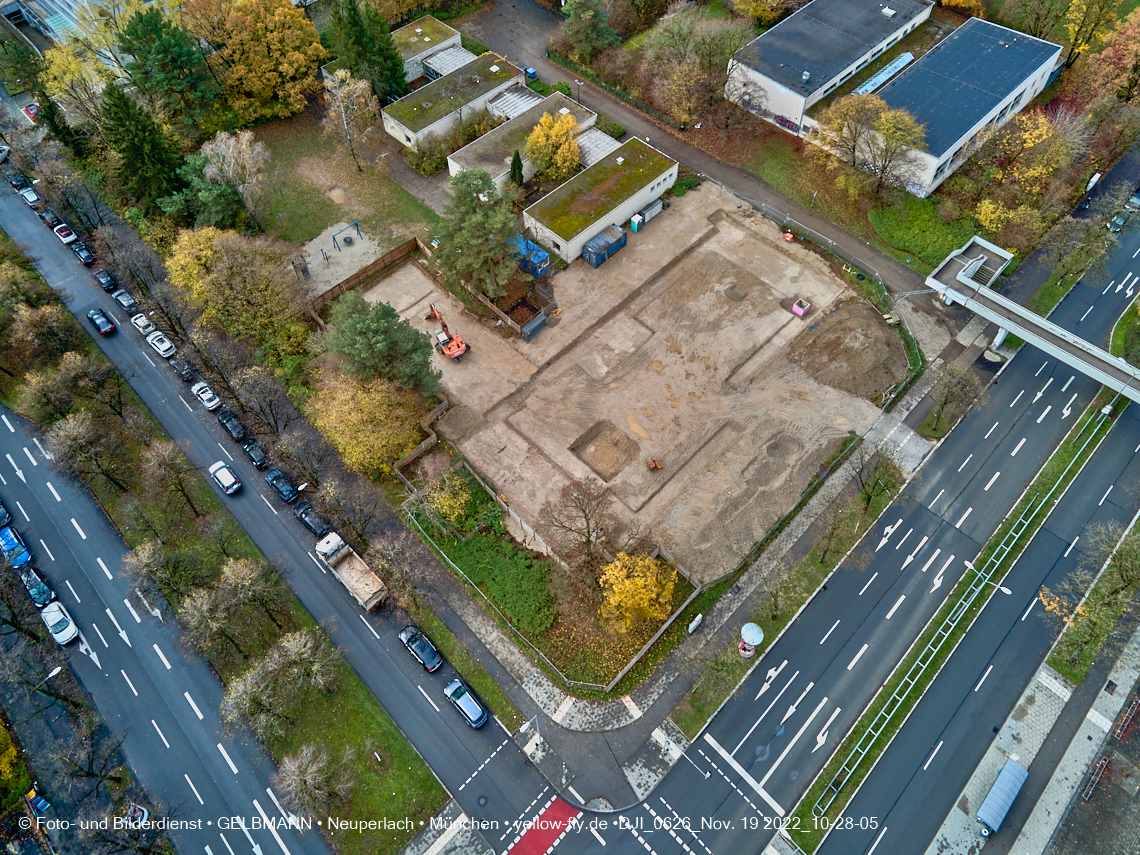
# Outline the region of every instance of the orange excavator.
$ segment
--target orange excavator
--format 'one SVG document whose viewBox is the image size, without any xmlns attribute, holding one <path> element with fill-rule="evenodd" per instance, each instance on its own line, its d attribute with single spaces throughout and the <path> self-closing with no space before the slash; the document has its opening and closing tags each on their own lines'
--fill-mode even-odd
<svg viewBox="0 0 1140 855">
<path fill-rule="evenodd" d="M 430 303 L 430 313 L 427 319 L 436 319 L 440 322 L 441 331 L 435 334 L 435 349 L 447 358 L 460 362 L 463 355 L 470 351 L 470 346 L 464 342 L 460 336 L 451 334 L 446 323 L 434 303 Z"/>
</svg>

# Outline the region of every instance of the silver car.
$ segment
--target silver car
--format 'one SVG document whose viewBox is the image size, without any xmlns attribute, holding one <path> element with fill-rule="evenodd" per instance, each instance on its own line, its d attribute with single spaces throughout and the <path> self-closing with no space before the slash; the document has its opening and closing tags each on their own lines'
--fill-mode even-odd
<svg viewBox="0 0 1140 855">
<path fill-rule="evenodd" d="M 157 352 L 160 357 L 166 358 L 171 356 L 177 351 L 175 346 L 160 330 L 149 334 L 146 338 L 149 345 Z"/>
<path fill-rule="evenodd" d="M 79 635 L 78 628 L 63 604 L 57 601 L 50 603 L 39 612 L 41 617 L 55 641 L 61 645 L 65 645 L 76 639 Z"/>
<path fill-rule="evenodd" d="M 208 411 L 214 411 L 221 407 L 222 401 L 205 381 L 200 381 L 191 386 L 191 391 L 202 403 Z"/>
</svg>

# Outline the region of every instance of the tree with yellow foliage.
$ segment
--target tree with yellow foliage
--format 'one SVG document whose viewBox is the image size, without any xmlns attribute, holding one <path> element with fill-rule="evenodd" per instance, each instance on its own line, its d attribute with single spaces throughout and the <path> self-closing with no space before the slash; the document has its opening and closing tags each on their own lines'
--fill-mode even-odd
<svg viewBox="0 0 1140 855">
<path fill-rule="evenodd" d="M 571 176 L 580 164 L 581 151 L 577 141 L 578 129 L 577 121 L 572 113 L 563 113 L 556 121 L 549 112 L 544 114 L 529 136 L 526 145 L 526 156 L 534 162 L 543 176 L 551 181 L 562 182 Z"/>
<path fill-rule="evenodd" d="M 660 86 L 659 92 L 670 113 L 681 123 L 687 123 L 693 120 L 703 100 L 700 84 L 702 72 L 699 60 L 691 54 L 674 62 Z"/>
<path fill-rule="evenodd" d="M 601 613 L 617 618 L 627 632 L 639 620 L 650 619 L 661 620 L 668 616 L 671 609 L 677 571 L 664 562 L 646 555 L 630 555 L 621 551 L 614 560 L 603 569 L 600 579 L 604 598 Z"/>
<path fill-rule="evenodd" d="M 1065 68 L 1071 67 L 1081 55 L 1087 51 L 1097 49 L 1105 40 L 1117 22 L 1117 11 L 1120 5 L 1120 0 L 1073 0 L 1065 17 L 1063 26 L 1070 48 L 1065 60 Z"/>
<path fill-rule="evenodd" d="M 424 410 L 415 393 L 405 390 L 395 383 L 382 379 L 366 379 L 344 374 L 337 374 L 327 379 L 310 398 L 306 406 L 306 412 L 312 422 L 338 450 L 348 466 L 367 478 L 374 478 L 391 471 L 392 464 L 417 445 L 423 437 L 419 422 Z"/>
<path fill-rule="evenodd" d="M 99 127 L 101 121 L 100 106 L 100 96 L 111 76 L 109 67 L 77 42 L 65 42 L 51 46 L 44 54 L 44 70 L 39 79 L 44 89 L 65 110 L 80 116 L 84 122 L 93 127 Z"/>
</svg>

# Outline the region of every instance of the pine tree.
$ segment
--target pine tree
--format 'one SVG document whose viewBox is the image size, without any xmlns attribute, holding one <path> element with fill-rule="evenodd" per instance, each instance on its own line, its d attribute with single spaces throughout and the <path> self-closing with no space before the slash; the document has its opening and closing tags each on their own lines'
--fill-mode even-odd
<svg viewBox="0 0 1140 855">
<path fill-rule="evenodd" d="M 132 58 L 125 65 L 135 87 L 158 102 L 177 119 L 196 129 L 201 125 L 221 93 L 221 88 L 207 67 L 203 57 L 190 33 L 155 7 L 136 13 L 127 24 L 119 38 L 119 48 Z"/>
<path fill-rule="evenodd" d="M 176 172 L 184 160 L 153 116 L 136 103 L 117 85 L 109 85 L 105 91 L 102 109 L 104 137 L 119 159 L 117 171 L 118 179 L 123 188 L 131 197 L 149 207 L 156 198 L 170 195 L 182 187 L 182 182 Z"/>
<path fill-rule="evenodd" d="M 510 170 L 510 180 L 516 185 L 521 187 L 524 183 L 524 175 L 521 157 L 519 151 L 515 150 L 512 158 Z"/>
<path fill-rule="evenodd" d="M 442 245 L 433 255 L 446 282 L 453 284 L 469 282 L 478 290 L 493 298 L 500 295 L 514 265 L 507 265 L 501 272 L 497 267 L 508 257 L 509 249 L 506 242 L 518 228 L 517 218 L 511 209 L 510 200 L 504 197 L 485 170 L 463 170 L 451 180 L 453 197 L 438 233 Z"/>
<path fill-rule="evenodd" d="M 355 77 L 369 81 L 376 96 L 381 99 L 402 97 L 408 92 L 403 63 L 392 41 L 387 23 L 372 3 L 355 0 L 338 0 L 332 11 L 330 27 L 330 41 L 340 60 Z"/>
</svg>

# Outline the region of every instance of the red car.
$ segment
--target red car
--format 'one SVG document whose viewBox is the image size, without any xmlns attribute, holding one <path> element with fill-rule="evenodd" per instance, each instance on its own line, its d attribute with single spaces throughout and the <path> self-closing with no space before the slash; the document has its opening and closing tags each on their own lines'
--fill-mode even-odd
<svg viewBox="0 0 1140 855">
<path fill-rule="evenodd" d="M 38 102 L 33 102 L 22 109 L 28 117 L 34 122 L 38 121 L 39 107 Z"/>
</svg>

